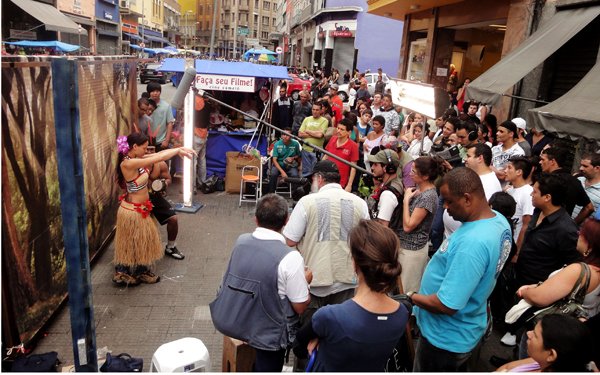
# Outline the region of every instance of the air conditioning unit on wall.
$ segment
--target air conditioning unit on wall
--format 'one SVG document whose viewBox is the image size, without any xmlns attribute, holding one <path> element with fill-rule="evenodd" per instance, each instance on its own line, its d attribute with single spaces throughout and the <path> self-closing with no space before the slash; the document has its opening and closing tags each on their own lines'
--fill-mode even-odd
<svg viewBox="0 0 600 375">
<path fill-rule="evenodd" d="M 130 6 L 130 1 L 128 0 L 120 0 L 120 2 L 119 3 L 121 8 L 129 8 Z"/>
</svg>

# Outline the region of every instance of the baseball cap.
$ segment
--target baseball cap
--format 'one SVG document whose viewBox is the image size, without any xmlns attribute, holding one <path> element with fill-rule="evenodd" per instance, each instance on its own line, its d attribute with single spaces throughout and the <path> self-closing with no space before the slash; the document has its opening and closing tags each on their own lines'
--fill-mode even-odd
<svg viewBox="0 0 600 375">
<path fill-rule="evenodd" d="M 332 89 L 337 91 L 338 89 L 339 91 L 339 85 L 334 83 L 335 84 L 331 84 L 330 87 Z"/>
<path fill-rule="evenodd" d="M 319 173 L 339 173 L 339 170 L 336 164 L 332 161 L 327 159 L 328 160 L 322 160 L 316 163 L 313 169 L 312 174 Z"/>
<path fill-rule="evenodd" d="M 374 163 L 388 164 L 389 163 L 388 158 L 388 154 L 389 156 L 392 164 L 396 167 L 398 167 L 400 163 L 399 157 L 398 157 L 397 153 L 391 150 L 381 150 L 375 155 L 368 155 L 367 157 L 369 162 Z"/>
<path fill-rule="evenodd" d="M 526 122 L 523 118 L 518 117 L 511 120 L 517 127 L 517 128 L 521 129 L 527 133 Z"/>
</svg>

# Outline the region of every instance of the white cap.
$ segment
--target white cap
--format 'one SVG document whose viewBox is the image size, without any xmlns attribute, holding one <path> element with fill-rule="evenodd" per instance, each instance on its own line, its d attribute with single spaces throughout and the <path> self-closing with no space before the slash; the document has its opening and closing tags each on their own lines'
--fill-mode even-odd
<svg viewBox="0 0 600 375">
<path fill-rule="evenodd" d="M 517 127 L 518 129 L 522 129 L 523 131 L 527 132 L 526 121 L 522 118 L 518 117 L 511 120 Z"/>
</svg>

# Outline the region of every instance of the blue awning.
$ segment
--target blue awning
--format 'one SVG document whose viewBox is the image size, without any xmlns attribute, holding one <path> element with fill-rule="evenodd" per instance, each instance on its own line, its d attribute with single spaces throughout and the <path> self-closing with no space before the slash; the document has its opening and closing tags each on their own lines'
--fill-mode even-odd
<svg viewBox="0 0 600 375">
<path fill-rule="evenodd" d="M 68 44 L 63 42 L 57 41 L 36 41 L 22 40 L 24 41 L 10 42 L 5 42 L 3 43 L 24 47 L 46 47 L 55 48 L 61 51 L 66 52 L 72 52 L 78 50 L 80 46 Z"/>
<path fill-rule="evenodd" d="M 161 37 L 156 37 L 149 35 L 144 35 L 144 37 L 146 40 L 147 41 L 153 41 L 161 43 L 170 44 L 169 40 L 166 39 Z"/>
<path fill-rule="evenodd" d="M 165 58 L 162 62 L 161 67 L 157 70 L 161 71 L 174 72 L 184 72 L 186 67 L 186 63 L 184 59 L 178 58 Z"/>
<path fill-rule="evenodd" d="M 136 50 L 141 50 L 141 47 L 138 45 L 130 44 L 130 48 L 132 48 Z"/>
<path fill-rule="evenodd" d="M 133 40 L 135 40 L 142 41 L 143 39 L 138 35 L 125 32 L 123 32 L 123 36 L 124 35 L 128 37 Z"/>
<path fill-rule="evenodd" d="M 197 72 L 203 74 L 209 74 L 254 77 L 280 79 L 290 79 L 286 66 L 263 65 L 255 64 L 248 62 L 235 62 L 206 60 L 196 60 L 195 65 Z"/>
</svg>

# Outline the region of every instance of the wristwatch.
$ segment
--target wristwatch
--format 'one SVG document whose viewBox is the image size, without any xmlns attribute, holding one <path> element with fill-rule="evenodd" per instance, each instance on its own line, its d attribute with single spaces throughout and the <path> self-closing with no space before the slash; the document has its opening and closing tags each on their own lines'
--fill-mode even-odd
<svg viewBox="0 0 600 375">
<path fill-rule="evenodd" d="M 414 303 L 412 299 L 413 295 L 417 293 L 416 291 L 410 291 L 406 293 L 406 295 L 408 298 L 410 302 L 410 303 L 414 305 Z"/>
</svg>

